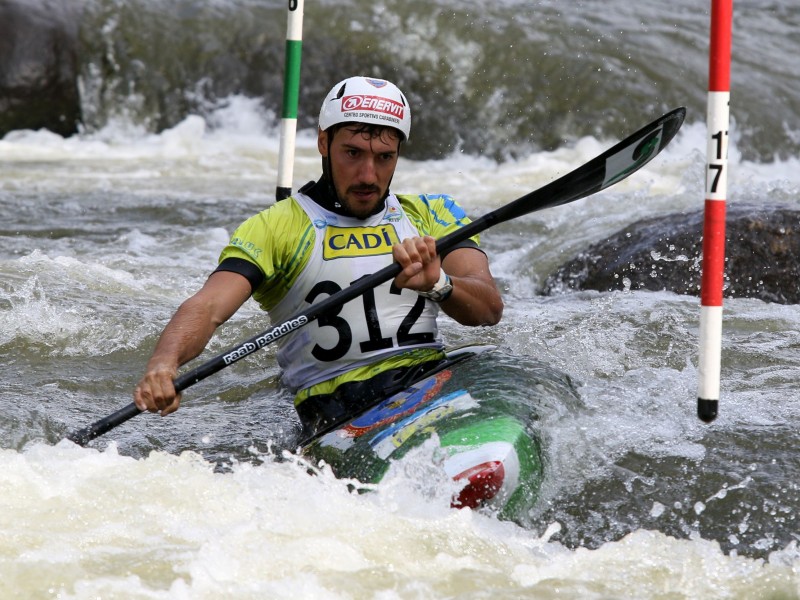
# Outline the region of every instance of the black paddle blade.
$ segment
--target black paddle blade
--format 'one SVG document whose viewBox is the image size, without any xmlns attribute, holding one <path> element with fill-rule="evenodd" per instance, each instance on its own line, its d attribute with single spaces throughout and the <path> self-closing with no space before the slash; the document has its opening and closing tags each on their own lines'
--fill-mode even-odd
<svg viewBox="0 0 800 600">
<path fill-rule="evenodd" d="M 670 112 L 634 133 L 586 164 L 533 193 L 538 196 L 549 195 L 550 199 L 542 199 L 535 210 L 562 205 L 591 195 L 622 181 L 640 169 L 658 155 L 670 142 L 683 124 L 686 110 L 683 106 Z"/>
<path fill-rule="evenodd" d="M 684 122 L 686 110 L 683 106 L 673 110 L 637 131 L 587 163 L 539 189 L 493 211 L 451 234 L 459 236 L 451 241 L 450 236 L 441 239 L 437 247 L 441 250 L 447 249 L 492 225 L 519 217 L 530 213 L 576 201 L 605 189 L 635 173 L 659 154 L 675 136 Z"/>
</svg>

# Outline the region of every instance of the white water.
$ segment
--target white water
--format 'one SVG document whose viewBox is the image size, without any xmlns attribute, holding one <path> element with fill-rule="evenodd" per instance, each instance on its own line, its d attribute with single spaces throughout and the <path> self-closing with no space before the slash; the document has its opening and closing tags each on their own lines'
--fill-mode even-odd
<svg viewBox="0 0 800 600">
<path fill-rule="evenodd" d="M 505 224 L 482 236 L 508 304 L 504 323 L 485 335 L 517 354 L 533 356 L 567 372 L 579 382 L 583 407 L 546 407 L 543 416 L 549 462 L 539 525 L 529 530 L 467 510 L 450 510 L 447 485 L 431 485 L 424 452 L 369 494 L 355 494 L 323 469 L 314 476 L 294 460 L 276 461 L 252 448 L 253 461 L 238 460 L 224 473 L 200 455 L 222 435 L 235 439 L 238 431 L 214 427 L 215 419 L 254 408 L 225 401 L 216 413 L 213 399 L 187 398 L 185 408 L 170 419 L 197 452 L 131 451 L 152 446 L 129 431 L 152 432 L 155 441 L 170 438 L 148 414 L 123 430 L 111 432 L 102 451 L 35 439 L 0 450 L 0 598 L 378 598 L 800 598 L 800 559 L 795 541 L 773 548 L 764 534 L 765 559 L 729 552 L 700 533 L 717 499 L 756 484 L 734 473 L 710 492 L 686 491 L 695 531 L 680 539 L 643 527 L 591 549 L 556 542 L 562 524 L 550 520 L 553 505 L 622 469 L 617 460 L 635 451 L 656 462 L 659 458 L 702 460 L 714 450 L 702 442 L 708 429 L 694 417 L 698 300 L 665 293 L 580 293 L 554 298 L 536 297 L 537 284 L 554 266 L 581 248 L 642 217 L 700 208 L 703 202 L 704 129 L 689 122 L 664 154 L 632 178 L 594 197 Z M 48 413 L 69 430 L 107 413 L 78 410 L 93 399 L 92 384 L 79 378 L 84 367 L 93 380 L 117 379 L 127 395 L 161 326 L 177 304 L 202 283 L 236 221 L 272 202 L 278 141 L 252 103 L 236 98 L 208 124 L 195 116 L 161 135 L 146 134 L 117 123 L 95 135 L 66 139 L 40 132 L 17 132 L 0 141 L 0 190 L 9 222 L 20 223 L 19 210 L 47 229 L 59 226 L 49 210 L 78 215 L 104 235 L 54 237 L 6 234 L 0 242 L 0 339 L 9 386 L 0 396 L 4 414 L 16 416 L 15 427 L 47 432 Z M 771 383 L 768 391 L 752 379 L 754 372 L 726 362 L 719 431 L 796 421 L 797 407 L 792 391 L 800 373 L 796 353 L 800 320 L 796 307 L 736 299 L 725 306 L 734 323 L 726 339 Z M 459 155 L 423 164 L 402 160 L 393 186 L 396 191 L 451 192 L 475 216 L 511 200 L 592 159 L 617 140 L 584 139 L 576 146 L 503 164 Z M 729 185 L 732 203 L 740 196 L 798 206 L 798 159 L 761 165 L 738 162 L 734 134 Z M 248 305 L 212 345 L 218 350 L 264 327 Z M 294 187 L 319 175 L 313 135 L 300 137 Z M 746 534 L 750 515 L 714 515 L 714 529 L 726 541 Z M 64 377 L 56 381 L 15 373 L 16 352 Z M 682 509 L 663 498 L 646 506 L 656 525 L 666 523 Z M 118 227 L 129 203 L 152 208 L 156 215 Z M 445 332 L 452 344 L 475 339 L 476 332 L 445 323 Z M 167 219 L 182 212 L 206 211 L 209 217 L 173 227 Z M 798 529 L 786 513 L 797 508 L 777 502 L 776 528 Z M 613 506 L 601 502 L 590 510 L 614 521 Z M 253 361 L 271 375 L 272 355 L 269 351 Z M 207 389 L 236 378 L 234 373 L 216 376 Z M 125 404 L 129 395 L 108 399 L 109 410 Z M 647 477 L 635 474 L 627 482 L 633 491 Z M 123 352 L 122 368 L 108 355 Z"/>
<path fill-rule="evenodd" d="M 3 487 L 15 491 L 2 499 L 3 532 L 0 591 L 4 597 L 47 598 L 371 598 L 518 597 L 555 598 L 748 598 L 789 597 L 798 584 L 795 546 L 772 556 L 768 562 L 724 555 L 717 544 L 698 539 L 683 542 L 656 532 L 641 531 L 595 550 L 570 550 L 519 528 L 469 511 L 447 509 L 448 498 L 423 498 L 389 482 L 375 494 L 356 495 L 325 472 L 313 478 L 295 464 L 239 465 L 231 474 L 217 474 L 193 453 L 174 456 L 159 452 L 139 461 L 121 456 L 111 448 L 102 454 L 63 443 L 55 447 L 35 446 L 22 453 L 2 451 Z"/>
</svg>

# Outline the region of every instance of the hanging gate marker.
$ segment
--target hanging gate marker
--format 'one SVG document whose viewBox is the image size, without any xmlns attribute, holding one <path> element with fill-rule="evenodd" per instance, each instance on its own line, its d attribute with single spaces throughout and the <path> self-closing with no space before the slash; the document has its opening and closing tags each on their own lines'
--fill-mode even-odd
<svg viewBox="0 0 800 600">
<path fill-rule="evenodd" d="M 290 196 L 292 192 L 293 166 L 296 137 L 300 73 L 302 49 L 302 35 L 304 0 L 288 0 L 287 32 L 286 39 L 283 100 L 280 130 L 280 142 L 278 162 L 278 177 L 276 191 L 276 201 Z"/>
<path fill-rule="evenodd" d="M 720 391 L 723 292 L 725 261 L 725 222 L 727 191 L 729 110 L 730 96 L 730 67 L 732 16 L 732 0 L 712 0 L 709 60 L 709 84 L 707 108 L 707 158 L 702 260 L 698 399 L 697 410 L 698 417 L 705 422 L 712 422 L 717 416 Z"/>
</svg>

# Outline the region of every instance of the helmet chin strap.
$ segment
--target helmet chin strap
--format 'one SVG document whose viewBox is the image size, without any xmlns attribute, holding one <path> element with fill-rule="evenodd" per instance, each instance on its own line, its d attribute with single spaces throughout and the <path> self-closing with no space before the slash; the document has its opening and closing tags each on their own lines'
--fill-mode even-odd
<svg viewBox="0 0 800 600">
<path fill-rule="evenodd" d="M 327 132 L 328 140 L 328 155 L 322 158 L 322 165 L 323 177 L 327 185 L 329 197 L 332 198 L 334 211 L 344 216 L 353 216 L 338 194 L 333 177 L 333 172 L 330 154 L 330 143 L 332 137 L 330 131 Z"/>
</svg>

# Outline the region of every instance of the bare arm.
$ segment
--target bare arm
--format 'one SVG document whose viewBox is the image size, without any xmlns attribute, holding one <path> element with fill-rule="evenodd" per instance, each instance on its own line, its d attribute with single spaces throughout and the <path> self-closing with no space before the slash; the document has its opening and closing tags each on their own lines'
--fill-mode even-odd
<svg viewBox="0 0 800 600">
<path fill-rule="evenodd" d="M 449 298 L 440 304 L 443 311 L 461 324 L 474 326 L 498 324 L 503 314 L 503 302 L 490 271 L 487 257 L 479 250 L 467 247 L 452 250 L 442 262 L 436 253 L 434 237 L 426 236 L 422 238 L 409 238 L 394 246 L 394 258 L 403 267 L 403 271 L 396 277 L 395 283 L 398 287 L 424 291 L 431 290 L 439 278 L 441 267 L 449 275 L 453 284 L 453 291 Z"/>
<path fill-rule="evenodd" d="M 474 326 L 487 325 L 496 325 L 502 318 L 504 304 L 490 270 L 488 260 L 485 254 L 475 248 L 460 248 L 450 252 L 442 262 L 442 266 L 453 282 L 453 291 L 450 297 L 440 304 L 443 311 L 461 324 Z"/>
<path fill-rule="evenodd" d="M 181 305 L 163 331 L 141 379 L 134 392 L 134 401 L 139 409 L 154 412 L 160 411 L 163 416 L 175 411 L 180 403 L 180 395 L 176 394 L 173 384 L 179 367 L 197 356 L 202 352 L 218 326 L 232 316 L 251 295 L 251 286 L 246 278 L 234 272 L 219 271 L 212 274 L 201 289 Z"/>
</svg>

